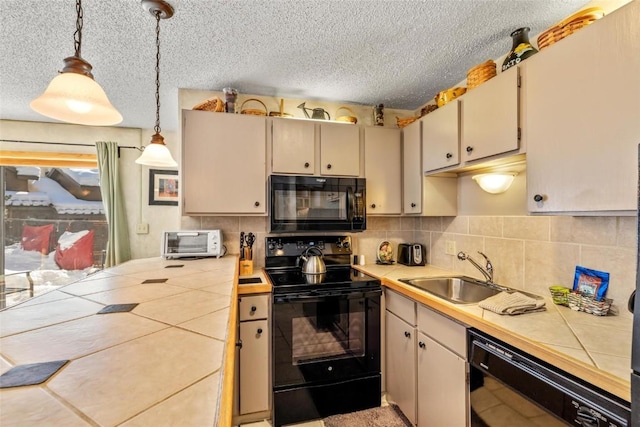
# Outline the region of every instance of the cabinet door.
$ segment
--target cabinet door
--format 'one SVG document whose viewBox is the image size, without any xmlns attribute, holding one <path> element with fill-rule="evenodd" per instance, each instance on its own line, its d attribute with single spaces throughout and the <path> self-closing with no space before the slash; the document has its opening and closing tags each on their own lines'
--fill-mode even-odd
<svg viewBox="0 0 640 427">
<path fill-rule="evenodd" d="M 322 175 L 360 176 L 360 154 L 359 127 L 351 124 L 327 123 L 320 123 L 320 143 L 321 141 L 320 154 L 321 166 L 320 171 Z"/>
<path fill-rule="evenodd" d="M 464 360 L 440 345 L 422 333 L 418 333 L 417 365 L 418 375 L 418 398 L 419 396 L 417 427 L 467 426 L 467 367 Z"/>
<path fill-rule="evenodd" d="M 240 366 L 239 407 L 240 415 L 269 410 L 269 397 L 271 393 L 269 381 L 269 343 L 268 320 L 260 320 L 258 321 L 240 322 L 240 338 L 242 342 L 239 359 Z"/>
<path fill-rule="evenodd" d="M 367 181 L 367 214 L 401 214 L 401 208 L 401 136 L 399 128 L 367 127 L 364 132 L 365 168 L 365 177 Z"/>
<path fill-rule="evenodd" d="M 403 179 L 402 183 L 403 187 L 403 208 L 402 212 L 406 214 L 418 214 L 422 212 L 422 192 L 421 141 L 421 121 L 417 121 L 403 128 L 403 141 L 402 160 Z"/>
<path fill-rule="evenodd" d="M 409 420 L 414 424 L 416 423 L 416 375 L 415 352 L 416 337 L 414 328 L 390 312 L 386 310 L 386 388 L 389 401 L 395 402 Z"/>
<path fill-rule="evenodd" d="M 513 67 L 466 93 L 461 99 L 461 153 L 463 161 L 470 161 L 495 155 L 519 149 L 519 67 Z M 553 73 L 548 75 L 546 79 L 552 80 Z"/>
<path fill-rule="evenodd" d="M 272 123 L 272 169 L 274 173 L 309 174 L 314 174 L 315 158 L 315 123 L 309 121 L 273 118 Z"/>
<path fill-rule="evenodd" d="M 460 102 L 455 100 L 433 111 L 421 119 L 422 125 L 422 154 L 423 171 L 428 172 L 447 167 L 456 165 L 460 163 L 459 149 L 460 145 L 459 118 Z"/>
<path fill-rule="evenodd" d="M 183 209 L 184 215 L 217 213 L 266 214 L 266 118 L 247 115 L 223 114 L 203 111 L 183 110 L 182 135 L 183 133 L 181 173 L 182 177 Z"/>
<path fill-rule="evenodd" d="M 637 203 L 638 144 L 640 140 L 640 58 L 638 54 L 638 35 L 640 31 L 640 2 L 636 1 L 627 4 L 609 15 L 528 59 L 524 82 L 527 99 L 527 177 L 528 209 L 532 212 L 578 212 L 635 211 Z"/>
</svg>

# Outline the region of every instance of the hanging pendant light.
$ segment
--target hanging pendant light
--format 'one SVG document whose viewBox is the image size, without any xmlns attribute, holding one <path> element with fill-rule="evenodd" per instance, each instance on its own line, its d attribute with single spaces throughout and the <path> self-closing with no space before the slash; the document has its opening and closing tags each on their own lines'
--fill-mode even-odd
<svg viewBox="0 0 640 427">
<path fill-rule="evenodd" d="M 165 167 L 178 167 L 177 163 L 173 158 L 169 150 L 165 144 L 164 139 L 161 134 L 160 119 L 160 100 L 159 96 L 160 82 L 160 19 L 167 19 L 173 16 L 174 10 L 170 4 L 162 0 L 142 0 L 141 5 L 156 18 L 156 45 L 157 49 L 156 54 L 156 120 L 154 129 L 155 133 L 151 139 L 151 143 L 146 146 L 142 154 L 135 162 L 143 165 Z"/>
<path fill-rule="evenodd" d="M 81 50 L 83 19 L 83 12 L 81 0 L 76 0 L 76 10 L 77 14 L 76 27 L 74 35 L 75 56 L 64 58 L 64 67 L 58 76 L 52 80 L 43 94 L 30 103 L 30 108 L 43 115 L 58 120 L 75 124 L 101 126 L 108 126 L 120 123 L 123 119 L 121 114 L 113 107 L 102 88 L 93 78 L 91 65 L 81 57 Z"/>
</svg>

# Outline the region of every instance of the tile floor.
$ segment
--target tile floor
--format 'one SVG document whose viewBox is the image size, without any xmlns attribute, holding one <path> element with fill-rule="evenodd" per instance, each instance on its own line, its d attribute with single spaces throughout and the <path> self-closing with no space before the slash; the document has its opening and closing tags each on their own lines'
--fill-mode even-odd
<svg viewBox="0 0 640 427">
<path fill-rule="evenodd" d="M 287 427 L 325 427 L 324 423 L 321 419 L 297 424 L 288 425 Z M 238 427 L 271 427 L 271 423 L 267 420 L 261 421 L 242 424 Z M 386 395 L 383 394 L 381 401 L 381 406 L 387 406 L 388 404 L 386 399 Z"/>
</svg>

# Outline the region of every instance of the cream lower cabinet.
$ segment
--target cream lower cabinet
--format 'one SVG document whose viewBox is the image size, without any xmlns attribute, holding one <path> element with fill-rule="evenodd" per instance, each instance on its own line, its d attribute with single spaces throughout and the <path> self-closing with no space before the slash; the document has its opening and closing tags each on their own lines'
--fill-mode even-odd
<svg viewBox="0 0 640 427">
<path fill-rule="evenodd" d="M 387 289 L 385 293 L 386 309 L 385 317 L 386 351 L 386 366 L 385 376 L 387 396 L 388 400 L 397 404 L 400 409 L 414 426 L 417 420 L 416 412 L 417 396 L 416 383 L 417 379 L 416 354 L 415 303 L 411 300 L 393 291 Z"/>
<path fill-rule="evenodd" d="M 468 392 L 467 378 L 468 374 L 468 366 L 466 362 L 466 328 L 459 324 L 423 306 L 418 303 L 417 365 L 417 394 L 418 398 L 417 413 L 417 427 L 463 427 L 469 425 Z"/>
<path fill-rule="evenodd" d="M 364 131 L 365 169 L 365 177 L 367 181 L 367 215 L 390 214 L 400 214 L 402 209 L 401 193 L 399 190 L 401 186 L 401 130 L 393 128 L 373 127 L 366 127 Z"/>
<path fill-rule="evenodd" d="M 528 211 L 536 213 L 626 212 L 635 214 L 637 202 L 638 145 L 640 141 L 640 57 L 638 53 L 638 39 L 640 32 L 640 1 L 633 1 L 528 59 L 524 84 L 527 97 L 527 179 Z"/>
<path fill-rule="evenodd" d="M 387 289 L 385 293 L 386 309 L 386 369 L 385 373 L 387 398 L 390 402 L 396 403 L 408 419 L 418 427 L 464 427 L 469 425 L 468 392 L 468 366 L 466 360 L 466 327 L 394 291 Z"/>
<path fill-rule="evenodd" d="M 182 211 L 184 215 L 229 214 L 266 214 L 266 118 L 257 116 L 215 113 L 204 111 L 182 110 L 182 137 L 181 187 L 182 197 Z"/>
<path fill-rule="evenodd" d="M 239 390 L 238 396 L 239 410 L 239 416 L 257 413 L 261 416 L 270 409 L 271 384 L 270 379 L 270 348 L 269 315 L 270 299 L 269 295 L 253 295 L 239 298 L 239 336 L 242 343 L 239 352 L 237 374 L 239 378 L 238 384 Z"/>
</svg>

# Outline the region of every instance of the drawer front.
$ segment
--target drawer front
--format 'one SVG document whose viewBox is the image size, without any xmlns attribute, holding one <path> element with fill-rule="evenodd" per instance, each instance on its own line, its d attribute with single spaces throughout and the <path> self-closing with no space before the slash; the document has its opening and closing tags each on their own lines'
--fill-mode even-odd
<svg viewBox="0 0 640 427">
<path fill-rule="evenodd" d="M 267 319 L 270 302 L 270 298 L 269 295 L 258 295 L 254 296 L 248 296 L 239 298 L 239 320 L 241 321 L 263 319 Z"/>
<path fill-rule="evenodd" d="M 422 332 L 441 344 L 445 347 L 454 352 L 466 360 L 467 349 L 466 336 L 466 327 L 418 303 L 417 314 L 418 312 L 418 329 Z"/>
<path fill-rule="evenodd" d="M 416 311 L 415 307 L 416 303 L 412 300 L 396 292 L 386 288 L 385 293 L 385 299 L 386 309 L 390 311 L 406 322 L 413 326 L 416 326 Z"/>
</svg>

